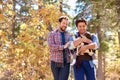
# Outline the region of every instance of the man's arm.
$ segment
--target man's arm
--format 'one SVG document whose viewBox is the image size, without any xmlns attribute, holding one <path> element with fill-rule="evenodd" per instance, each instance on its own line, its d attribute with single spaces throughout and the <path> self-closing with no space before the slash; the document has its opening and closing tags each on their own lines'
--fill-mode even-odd
<svg viewBox="0 0 120 80">
<path fill-rule="evenodd" d="M 75 36 L 71 36 L 73 37 L 70 37 L 70 44 L 68 48 L 71 50 L 75 49 L 81 42 L 81 39 L 79 38 L 76 39 Z"/>
<path fill-rule="evenodd" d="M 94 34 L 92 40 L 92 41 L 93 42 L 87 45 L 82 46 L 79 50 L 79 53 L 83 52 L 82 53 L 86 51 L 88 49 L 95 49 L 99 48 L 99 42 L 96 36 Z"/>
<path fill-rule="evenodd" d="M 49 50 L 53 50 L 57 51 L 62 50 L 68 47 L 69 43 L 69 42 L 64 45 L 59 45 L 55 44 L 54 40 L 54 36 L 53 33 L 50 33 L 47 40 L 49 48 L 51 49 Z"/>
<path fill-rule="evenodd" d="M 88 43 L 92 43 L 93 42 L 89 39 L 85 37 L 81 38 L 82 37 L 78 37 L 76 40 L 73 36 L 70 40 L 70 44 L 69 49 L 73 49 L 80 45 L 80 44 L 84 42 Z"/>
</svg>

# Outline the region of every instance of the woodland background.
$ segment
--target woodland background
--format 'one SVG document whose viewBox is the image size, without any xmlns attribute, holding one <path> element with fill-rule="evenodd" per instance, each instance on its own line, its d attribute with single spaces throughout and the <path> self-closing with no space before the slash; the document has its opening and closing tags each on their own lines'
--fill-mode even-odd
<svg viewBox="0 0 120 80">
<path fill-rule="evenodd" d="M 98 62 L 97 71 L 97 79 L 100 80 L 120 80 L 120 0 L 75 0 L 75 8 L 73 8 L 69 3 L 68 5 L 68 0 L 0 0 L 0 80 L 50 80 L 54 80 L 53 79 L 50 68 L 50 59 L 49 54 L 50 56 L 49 50 L 47 44 L 47 37 L 49 33 L 50 32 L 56 28 L 57 28 L 57 20 L 61 15 L 65 15 L 69 16 L 70 20 L 69 28 L 68 30 L 72 35 L 76 29 L 74 23 L 75 19 L 79 17 L 85 17 L 88 21 L 89 22 L 88 26 L 88 30 L 91 32 L 98 34 L 98 36 L 100 43 L 100 48 L 96 54 L 98 56 L 97 58 Z M 74 80 L 73 77 L 72 70 L 70 75 L 69 80 Z"/>
</svg>

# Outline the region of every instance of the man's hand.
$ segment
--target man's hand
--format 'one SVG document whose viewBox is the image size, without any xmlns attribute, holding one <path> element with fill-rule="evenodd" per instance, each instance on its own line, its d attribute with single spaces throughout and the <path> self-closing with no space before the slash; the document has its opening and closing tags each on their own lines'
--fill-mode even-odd
<svg viewBox="0 0 120 80">
<path fill-rule="evenodd" d="M 64 49 L 66 49 L 70 44 L 70 42 L 68 42 L 64 45 Z"/>
<path fill-rule="evenodd" d="M 78 51 L 79 56 L 80 55 L 83 55 L 87 49 L 87 46 L 85 45 L 83 46 L 81 46 Z"/>
<path fill-rule="evenodd" d="M 81 39 L 83 39 L 80 41 L 90 44 L 88 43 L 92 43 L 92 41 L 84 36 L 83 35 Z"/>
</svg>

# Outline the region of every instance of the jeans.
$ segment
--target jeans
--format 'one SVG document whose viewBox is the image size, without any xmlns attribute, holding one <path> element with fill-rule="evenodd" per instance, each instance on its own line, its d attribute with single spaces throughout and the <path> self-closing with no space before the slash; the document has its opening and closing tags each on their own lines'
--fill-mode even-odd
<svg viewBox="0 0 120 80">
<path fill-rule="evenodd" d="M 91 61 L 81 61 L 83 62 L 79 64 L 80 68 L 78 70 L 76 67 L 76 63 L 74 66 L 74 70 L 75 80 L 97 80 L 95 78 L 94 65 L 93 67 L 94 63 L 93 65 L 89 62 Z M 85 78 L 86 78 L 87 79 L 85 79 Z"/>
<path fill-rule="evenodd" d="M 51 69 L 53 74 L 54 80 L 68 80 L 69 72 L 70 67 L 70 63 L 66 63 L 65 62 L 64 67 L 57 67 L 55 66 L 55 62 L 51 61 Z"/>
</svg>

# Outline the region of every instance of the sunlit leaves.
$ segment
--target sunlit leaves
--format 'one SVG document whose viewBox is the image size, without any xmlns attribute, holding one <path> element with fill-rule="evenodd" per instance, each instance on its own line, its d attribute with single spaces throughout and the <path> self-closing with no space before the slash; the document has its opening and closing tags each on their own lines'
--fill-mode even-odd
<svg viewBox="0 0 120 80">
<path fill-rule="evenodd" d="M 61 14 L 57 9 L 57 8 L 52 5 L 46 5 L 46 8 L 41 8 L 39 12 L 41 13 L 39 14 L 43 14 L 43 18 L 42 16 L 44 22 L 47 24 L 54 24 L 54 23 L 58 21 L 55 19 L 59 19 L 58 18 Z M 55 26 L 56 26 L 57 25 L 55 25 Z M 54 25 L 53 25 L 53 26 L 54 26 Z"/>
<path fill-rule="evenodd" d="M 28 26 L 24 23 L 20 25 L 20 29 L 25 30 L 27 27 Z"/>
<path fill-rule="evenodd" d="M 7 2 L 3 4 L 4 8 L 2 9 L 0 9 L 1 14 L 0 15 L 0 23 L 2 20 L 2 24 L 0 24 L 0 62 L 4 71 L 4 72 L 1 73 L 2 77 L 6 77 L 12 79 L 23 79 L 27 80 L 28 78 L 31 79 L 35 80 L 40 79 L 44 79 L 47 77 L 52 77 L 48 74 L 50 74 L 48 67 L 49 63 L 49 51 L 48 49 L 46 39 L 47 41 L 47 36 L 50 31 L 48 30 L 48 26 L 52 26 L 57 27 L 57 18 L 60 16 L 59 11 L 55 6 L 51 5 L 47 5 L 46 7 L 42 7 L 37 10 L 31 9 L 33 8 L 28 8 L 28 12 L 26 12 L 30 15 L 28 16 L 19 15 L 24 13 L 20 13 L 19 10 L 15 11 L 14 11 L 13 7 L 13 3 L 7 3 Z M 16 36 L 13 40 L 12 36 L 13 32 L 13 27 L 15 28 L 14 30 L 19 32 L 17 34 L 15 31 Z M 7 74 L 8 73 L 12 73 L 7 76 L 6 76 L 3 74 Z M 38 4 L 42 6 L 44 4 L 42 3 L 38 3 Z M 5 67 L 6 65 L 7 67 L 7 68 Z M 13 77 L 8 77 L 11 76 Z M 39 2 L 41 2 L 40 0 Z M 0 69 L 1 71 L 1 67 Z M 47 68 L 47 72 L 46 70 Z M 16 25 L 13 25 L 14 24 Z"/>
<path fill-rule="evenodd" d="M 0 14 L 0 22 L 4 21 L 4 15 L 2 14 Z"/>
</svg>

